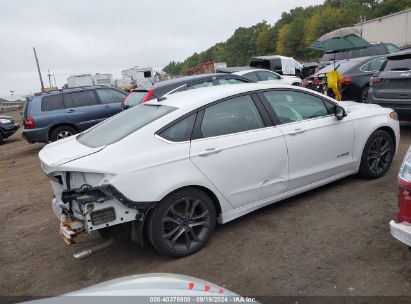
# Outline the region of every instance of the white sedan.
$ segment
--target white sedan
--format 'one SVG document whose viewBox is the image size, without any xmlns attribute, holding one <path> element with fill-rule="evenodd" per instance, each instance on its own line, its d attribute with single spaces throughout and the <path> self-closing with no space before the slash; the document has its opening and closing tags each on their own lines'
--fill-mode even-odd
<svg viewBox="0 0 411 304">
<path fill-rule="evenodd" d="M 261 69 L 253 69 L 249 70 L 244 70 L 233 73 L 233 74 L 241 76 L 253 81 L 266 84 L 277 84 L 290 85 L 301 86 L 302 81 L 299 77 L 291 75 L 281 75 L 269 70 Z"/>
<path fill-rule="evenodd" d="M 162 254 L 174 257 L 181 257 L 194 253 L 206 244 L 217 222 L 223 224 L 265 206 L 358 172 L 366 178 L 378 178 L 385 174 L 391 163 L 400 139 L 397 115 L 392 110 L 371 104 L 360 104 L 353 102 L 339 102 L 310 90 L 293 86 L 265 85 L 253 83 L 205 88 L 174 94 L 160 101 L 153 100 L 123 112 L 80 134 L 46 145 L 39 154 L 43 170 L 50 178 L 54 194 L 53 209 L 61 221 L 60 232 L 67 243 L 72 243 L 78 233 L 90 233 L 97 230 L 105 232 L 115 225 L 126 226 L 132 240 L 140 243 L 149 242 Z"/>
</svg>

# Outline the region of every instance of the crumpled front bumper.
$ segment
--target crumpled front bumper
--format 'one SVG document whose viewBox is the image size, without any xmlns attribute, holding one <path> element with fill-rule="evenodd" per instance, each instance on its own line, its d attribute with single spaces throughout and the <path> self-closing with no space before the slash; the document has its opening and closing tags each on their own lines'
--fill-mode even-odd
<svg viewBox="0 0 411 304">
<path fill-rule="evenodd" d="M 406 222 L 401 223 L 397 223 L 393 220 L 391 220 L 390 223 L 390 227 L 391 235 L 398 240 L 407 245 L 411 247 L 411 224 L 410 224 Z"/>
</svg>

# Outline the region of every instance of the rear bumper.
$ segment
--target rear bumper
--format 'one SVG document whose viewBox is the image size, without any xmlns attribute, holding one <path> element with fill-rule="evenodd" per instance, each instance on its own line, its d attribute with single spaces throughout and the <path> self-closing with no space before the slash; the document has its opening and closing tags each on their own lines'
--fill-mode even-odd
<svg viewBox="0 0 411 304">
<path fill-rule="evenodd" d="M 49 131 L 48 128 L 43 128 L 39 129 L 23 129 L 22 133 L 22 137 L 27 141 L 30 143 L 37 143 L 35 142 L 44 143 L 48 143 L 49 141 L 48 135 Z"/>
<path fill-rule="evenodd" d="M 411 247 L 411 224 L 407 223 L 408 222 L 397 223 L 391 219 L 390 223 L 390 227 L 391 235 L 398 240 L 403 243 L 410 247 Z"/>
</svg>

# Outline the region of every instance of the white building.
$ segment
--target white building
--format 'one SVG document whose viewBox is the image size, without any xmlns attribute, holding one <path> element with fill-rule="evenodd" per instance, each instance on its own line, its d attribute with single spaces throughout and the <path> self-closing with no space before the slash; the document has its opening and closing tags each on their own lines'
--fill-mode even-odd
<svg viewBox="0 0 411 304">
<path fill-rule="evenodd" d="M 371 42 L 378 42 L 393 43 L 399 47 L 402 47 L 411 45 L 411 9 L 403 11 L 382 17 L 375 19 L 356 24 L 356 26 L 360 31 L 364 39 Z"/>
</svg>

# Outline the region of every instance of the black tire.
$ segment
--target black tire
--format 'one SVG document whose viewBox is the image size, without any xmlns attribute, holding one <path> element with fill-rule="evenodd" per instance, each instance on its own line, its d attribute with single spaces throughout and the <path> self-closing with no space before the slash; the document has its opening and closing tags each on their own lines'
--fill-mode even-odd
<svg viewBox="0 0 411 304">
<path fill-rule="evenodd" d="M 369 86 L 365 86 L 367 87 L 364 87 L 361 91 L 359 99 L 360 104 L 361 103 L 367 103 L 368 95 Z"/>
<path fill-rule="evenodd" d="M 395 151 L 395 147 L 394 140 L 389 133 L 383 130 L 377 130 L 368 139 L 364 148 L 361 160 L 360 168 L 359 172 L 362 177 L 369 179 L 373 179 L 378 178 L 382 176 L 386 173 L 390 166 L 392 162 Z"/>
<path fill-rule="evenodd" d="M 159 203 L 152 212 L 148 226 L 149 239 L 154 247 L 160 254 L 175 258 L 179 258 L 190 255 L 204 247 L 215 228 L 216 222 L 216 213 L 213 202 L 204 192 L 194 189 L 189 189 L 176 192 L 168 196 Z"/>
<path fill-rule="evenodd" d="M 3 140 L 4 138 L 2 133 L 0 131 L 0 144 L 3 144 Z"/>
<path fill-rule="evenodd" d="M 50 134 L 50 141 L 52 141 L 53 142 L 78 133 L 76 129 L 70 126 L 62 125 L 64 126 L 55 127 Z"/>
</svg>

